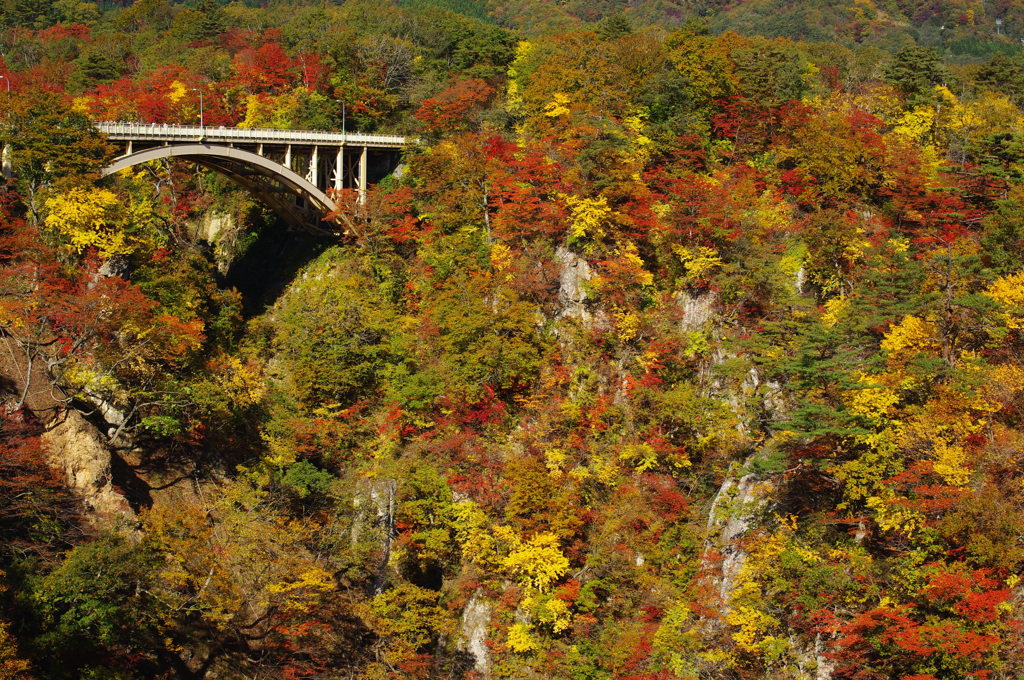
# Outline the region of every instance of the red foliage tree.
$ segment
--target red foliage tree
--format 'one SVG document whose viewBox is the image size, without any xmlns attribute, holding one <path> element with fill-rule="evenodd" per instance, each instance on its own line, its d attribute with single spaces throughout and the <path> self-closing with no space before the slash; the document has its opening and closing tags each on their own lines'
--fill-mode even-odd
<svg viewBox="0 0 1024 680">
<path fill-rule="evenodd" d="M 415 114 L 416 118 L 423 122 L 428 132 L 436 133 L 449 133 L 454 131 L 471 129 L 479 125 L 478 116 L 495 92 L 494 88 L 479 79 L 460 79 L 433 97 L 424 100 L 420 108 Z"/>
<path fill-rule="evenodd" d="M 249 47 L 243 49 L 235 55 L 233 62 L 235 73 L 233 80 L 234 84 L 246 91 L 253 93 L 278 91 L 286 87 L 292 80 L 293 63 L 278 42 L 268 42 L 256 49 Z"/>
</svg>

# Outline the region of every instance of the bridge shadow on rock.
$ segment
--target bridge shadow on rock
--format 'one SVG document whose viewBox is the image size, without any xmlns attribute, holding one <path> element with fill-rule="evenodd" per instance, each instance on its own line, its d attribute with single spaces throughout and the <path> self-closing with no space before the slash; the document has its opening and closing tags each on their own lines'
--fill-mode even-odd
<svg viewBox="0 0 1024 680">
<path fill-rule="evenodd" d="M 242 294 L 245 317 L 250 318 L 263 312 L 279 298 L 301 269 L 337 242 L 337 238 L 292 229 L 273 213 L 269 212 L 260 219 L 256 219 L 251 228 L 255 233 L 255 239 L 242 255 L 231 262 L 223 282 L 226 287 L 234 287 Z"/>
</svg>

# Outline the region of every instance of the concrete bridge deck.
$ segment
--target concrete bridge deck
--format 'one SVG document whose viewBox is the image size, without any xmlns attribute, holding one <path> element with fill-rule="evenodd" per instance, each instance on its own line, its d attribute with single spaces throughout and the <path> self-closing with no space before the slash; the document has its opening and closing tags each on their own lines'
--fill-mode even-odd
<svg viewBox="0 0 1024 680">
<path fill-rule="evenodd" d="M 362 204 L 370 186 L 397 169 L 403 147 L 416 141 L 397 135 L 389 135 L 196 125 L 145 124 L 126 122 L 100 122 L 95 125 L 108 139 L 121 147 L 122 153 L 102 173 L 108 175 L 138 164 L 165 158 L 180 158 L 197 163 L 229 177 L 267 203 L 285 219 L 297 226 L 317 224 L 323 217 L 337 213 L 334 191 L 355 189 Z M 292 195 L 293 200 L 285 200 L 284 194 Z"/>
<path fill-rule="evenodd" d="M 201 140 L 207 143 L 218 143 L 315 145 L 332 147 L 349 146 L 380 148 L 402 148 L 411 142 L 405 136 L 315 131 L 291 130 L 268 128 L 239 128 L 235 127 L 132 123 L 128 122 L 97 122 L 96 127 L 112 141 L 146 141 L 191 142 Z"/>
</svg>

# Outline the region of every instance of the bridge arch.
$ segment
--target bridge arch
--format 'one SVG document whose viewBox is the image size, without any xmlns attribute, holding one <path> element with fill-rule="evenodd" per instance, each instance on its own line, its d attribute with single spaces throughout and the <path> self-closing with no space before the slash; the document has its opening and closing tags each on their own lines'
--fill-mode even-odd
<svg viewBox="0 0 1024 680">
<path fill-rule="evenodd" d="M 182 158 L 224 175 L 253 193 L 294 227 L 318 230 L 316 226 L 339 207 L 325 192 L 290 168 L 258 154 L 232 147 L 203 143 L 165 145 L 129 153 L 116 159 L 101 172 L 102 176 L 108 176 L 135 165 L 166 158 Z M 289 198 L 299 198 L 297 202 Z"/>
</svg>

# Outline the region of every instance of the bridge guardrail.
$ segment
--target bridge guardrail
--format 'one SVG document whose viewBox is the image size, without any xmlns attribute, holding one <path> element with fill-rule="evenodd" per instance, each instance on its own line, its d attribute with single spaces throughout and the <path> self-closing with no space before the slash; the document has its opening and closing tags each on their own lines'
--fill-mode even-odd
<svg viewBox="0 0 1024 680">
<path fill-rule="evenodd" d="M 382 135 L 277 129 L 273 128 L 246 128 L 159 124 L 151 124 L 116 122 L 97 122 L 96 126 L 101 132 L 114 139 L 150 140 L 194 140 L 200 138 L 211 141 L 228 141 L 271 144 L 321 144 L 327 146 L 347 145 L 400 147 L 414 141 L 398 135 Z"/>
</svg>

